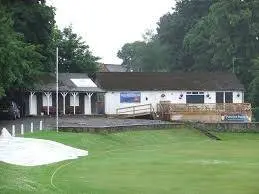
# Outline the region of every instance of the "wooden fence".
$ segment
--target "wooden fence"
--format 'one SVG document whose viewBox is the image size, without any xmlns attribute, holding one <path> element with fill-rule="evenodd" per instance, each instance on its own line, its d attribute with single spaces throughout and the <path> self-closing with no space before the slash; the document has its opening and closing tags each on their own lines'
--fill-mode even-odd
<svg viewBox="0 0 259 194">
<path fill-rule="evenodd" d="M 250 115 L 251 113 L 251 104 L 247 103 L 237 103 L 213 104 L 174 104 L 167 102 L 162 102 L 157 105 L 157 112 L 160 117 L 164 118 L 176 113 L 187 114 L 196 114 L 194 113 L 202 114 L 200 113 L 208 114 L 213 113 L 218 115 L 222 114 L 231 113 L 240 113 Z"/>
</svg>

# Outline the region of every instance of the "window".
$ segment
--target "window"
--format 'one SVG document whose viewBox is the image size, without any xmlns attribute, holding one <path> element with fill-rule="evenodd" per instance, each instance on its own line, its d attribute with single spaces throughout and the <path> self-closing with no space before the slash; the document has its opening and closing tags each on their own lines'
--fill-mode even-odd
<svg viewBox="0 0 259 194">
<path fill-rule="evenodd" d="M 192 92 L 187 92 L 187 94 L 192 94 Z"/>
<path fill-rule="evenodd" d="M 200 104 L 204 103 L 204 95 L 186 95 L 186 103 L 195 104 Z"/>
<path fill-rule="evenodd" d="M 197 92 L 192 92 L 192 94 L 196 94 L 195 95 L 199 93 Z"/>
<path fill-rule="evenodd" d="M 97 93 L 97 102 L 104 102 L 104 94 L 102 93 Z"/>
<path fill-rule="evenodd" d="M 225 92 L 225 103 L 233 103 L 233 92 Z"/>
</svg>

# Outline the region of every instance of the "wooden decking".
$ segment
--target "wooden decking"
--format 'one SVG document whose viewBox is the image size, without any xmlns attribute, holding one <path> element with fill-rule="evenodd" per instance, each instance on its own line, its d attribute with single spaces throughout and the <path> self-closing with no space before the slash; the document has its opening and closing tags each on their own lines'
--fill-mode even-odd
<svg viewBox="0 0 259 194">
<path fill-rule="evenodd" d="M 157 105 L 157 111 L 159 112 L 163 111 L 164 112 L 170 113 L 177 112 L 215 112 L 217 113 L 222 112 L 238 112 L 242 113 L 244 112 L 251 111 L 251 104 L 247 103 L 241 103 L 233 104 L 235 103 L 216 104 L 179 104 L 165 103 L 161 103 Z"/>
<path fill-rule="evenodd" d="M 212 104 L 174 104 L 166 102 L 162 102 L 157 105 L 157 114 L 158 114 L 160 118 L 167 120 L 171 117 L 171 115 L 179 114 L 188 115 L 208 115 L 212 114 L 216 115 L 233 114 L 240 113 L 238 114 L 252 115 L 251 106 L 251 104 L 247 103 L 238 103 Z"/>
</svg>

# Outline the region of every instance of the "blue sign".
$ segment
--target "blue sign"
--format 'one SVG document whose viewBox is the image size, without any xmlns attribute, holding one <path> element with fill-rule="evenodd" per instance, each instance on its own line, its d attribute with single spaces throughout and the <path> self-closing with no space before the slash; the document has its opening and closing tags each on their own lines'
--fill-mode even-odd
<svg viewBox="0 0 259 194">
<path fill-rule="evenodd" d="M 120 103 L 140 103 L 141 101 L 141 93 L 139 92 L 121 92 L 120 95 Z"/>
<path fill-rule="evenodd" d="M 239 114 L 232 114 L 228 115 L 223 115 L 222 118 L 223 121 L 227 121 L 238 122 L 250 122 L 250 120 L 247 115 Z"/>
</svg>

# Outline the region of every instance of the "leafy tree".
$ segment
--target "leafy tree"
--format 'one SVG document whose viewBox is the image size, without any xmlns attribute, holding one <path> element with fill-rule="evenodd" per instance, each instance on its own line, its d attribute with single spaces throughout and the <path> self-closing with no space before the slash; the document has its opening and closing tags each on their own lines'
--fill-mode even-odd
<svg viewBox="0 0 259 194">
<path fill-rule="evenodd" d="M 212 4 L 212 0 L 179 0 L 176 2 L 176 6 L 173 10 L 173 13 L 168 13 L 161 17 L 159 22 L 157 32 L 158 30 L 158 37 L 161 43 L 167 46 L 169 50 L 170 61 L 169 66 L 170 70 L 180 70 L 189 71 L 191 66 L 194 62 L 193 57 L 187 50 L 185 50 L 183 42 L 186 35 L 200 19 L 208 14 L 209 8 Z"/>
<path fill-rule="evenodd" d="M 144 48 L 145 50 L 146 44 L 146 43 L 142 41 L 135 41 L 137 42 L 129 43 L 125 44 L 119 52 L 118 52 L 117 56 L 121 59 L 123 60 L 122 66 L 123 65 L 127 70 L 128 71 L 141 71 L 142 63 L 142 56 Z"/>
<path fill-rule="evenodd" d="M 128 71 L 154 71 L 167 71 L 169 59 L 168 49 L 167 49 L 166 45 L 162 45 L 160 41 L 158 40 L 157 36 L 152 30 L 148 30 L 143 36 L 144 41 L 137 41 L 132 43 L 128 43 L 123 46 L 121 50 L 117 53 L 117 56 L 123 60 L 123 61 L 122 65 L 125 66 Z"/>
<path fill-rule="evenodd" d="M 9 13 L 1 5 L 0 10 L 0 54 L 1 52 L 0 59 L 0 70 L 1 74 L 0 79 L 0 96 L 4 95 L 5 91 L 11 87 L 16 86 L 22 86 L 26 85 L 28 86 L 32 84 L 36 76 L 39 72 L 40 67 L 39 66 L 39 62 L 42 56 L 35 50 L 37 50 L 36 46 L 24 42 L 22 36 L 16 33 L 13 29 L 13 22 Z"/>
<path fill-rule="evenodd" d="M 54 18 L 55 14 L 55 9 L 46 5 L 44 0 L 2 0 L 2 4 L 6 6 L 8 10 L 12 13 L 12 18 L 14 22 L 13 27 L 16 32 L 21 33 L 24 37 L 25 42 L 30 43 L 37 46 L 37 51 L 40 52 L 43 57 L 40 62 L 43 67 L 44 71 L 49 71 L 49 64 L 53 64 L 51 53 L 49 52 L 52 39 L 52 31 L 54 28 L 55 22 Z"/>
<path fill-rule="evenodd" d="M 258 55 L 259 51 L 258 42 L 256 39 L 259 33 L 259 15 L 257 11 L 259 7 L 259 1 L 249 1 L 231 0 L 227 1 L 219 0 L 211 6 L 209 14 L 197 23 L 188 33 L 185 38 L 185 46 L 194 57 L 194 64 L 191 69 L 204 69 L 212 71 L 218 70 L 227 71 L 233 71 L 233 65 L 235 65 L 235 72 L 247 89 L 255 76 L 252 74 L 253 61 Z M 255 79 L 253 84 L 258 83 Z"/>
<path fill-rule="evenodd" d="M 72 30 L 72 26 L 71 26 L 64 28 L 62 32 L 60 30 L 56 29 L 54 32 L 53 38 L 55 43 L 55 45 L 59 47 L 59 71 L 62 72 L 78 73 L 89 72 L 95 72 L 97 69 L 97 63 L 98 57 L 93 56 L 89 49 L 89 46 L 83 41 L 81 36 L 79 36 L 75 33 Z"/>
</svg>

